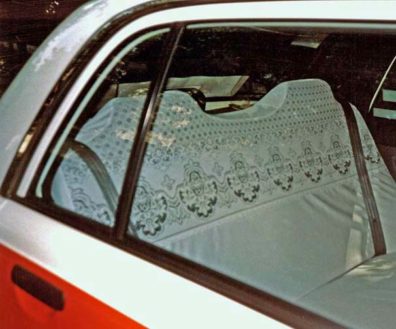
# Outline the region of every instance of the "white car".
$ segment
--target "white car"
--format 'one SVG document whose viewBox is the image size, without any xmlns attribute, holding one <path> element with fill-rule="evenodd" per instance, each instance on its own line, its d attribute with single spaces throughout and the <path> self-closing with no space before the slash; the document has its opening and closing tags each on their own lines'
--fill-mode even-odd
<svg viewBox="0 0 396 329">
<path fill-rule="evenodd" d="M 396 1 L 183 1 L 95 0 L 82 6 L 66 20 L 39 47 L 0 100 L 0 328 L 280 328 L 289 326 L 307 328 L 347 327 L 360 328 L 390 328 L 394 326 L 396 297 L 396 123 Z"/>
</svg>

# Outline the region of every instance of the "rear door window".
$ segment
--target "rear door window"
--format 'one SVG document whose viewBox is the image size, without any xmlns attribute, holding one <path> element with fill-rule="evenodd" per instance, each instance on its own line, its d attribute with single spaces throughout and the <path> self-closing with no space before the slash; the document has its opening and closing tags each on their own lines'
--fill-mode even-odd
<svg viewBox="0 0 396 329">
<path fill-rule="evenodd" d="M 136 131 L 142 111 L 146 104 L 147 93 L 158 68 L 159 56 L 167 30 L 163 30 L 149 33 L 126 45 L 122 50 L 115 54 L 106 68 L 94 76 L 91 83 L 72 117 L 65 123 L 63 129 L 53 143 L 51 152 L 48 157 L 34 192 L 36 197 L 50 205 L 56 206 L 105 226 L 113 227 L 121 188 L 132 146 L 136 137 Z M 126 90 L 123 85 L 126 80 L 130 83 L 130 87 Z"/>
<path fill-rule="evenodd" d="M 135 193 L 128 230 L 129 236 L 141 239 L 234 278 L 254 287 L 288 300 L 294 300 L 371 257 L 374 252 L 369 224 L 363 201 L 343 112 L 332 91 L 332 86 L 308 70 L 319 53 L 321 44 L 330 36 L 324 31 L 301 31 L 262 28 L 257 26 L 212 27 L 190 27 L 185 31 L 176 50 L 168 78 L 151 131 L 146 137 L 146 151 Z M 362 128 L 368 137 L 365 143 L 371 147 L 376 158 L 368 164 L 371 170 L 383 165 L 366 128 Z"/>
<path fill-rule="evenodd" d="M 73 225 L 74 215 L 86 223 L 116 228 L 110 240 L 167 268 L 176 260 L 176 272 L 198 277 L 195 265 L 212 278 L 222 274 L 234 288 L 239 284 L 258 293 L 268 294 L 298 305 L 303 305 L 301 299 L 375 255 L 374 245 L 344 114 L 338 101 L 340 85 L 314 68 L 326 57 L 326 45 L 344 37 L 339 32 L 323 29 L 284 28 L 242 23 L 202 25 L 174 28 L 170 34 L 172 42 L 166 44 L 170 57 L 161 60 L 160 56 L 167 30 L 152 34 L 141 43 L 128 45 L 97 78 L 53 144 L 34 190 L 35 197 L 70 215 L 65 221 Z M 389 174 L 359 111 L 354 109 L 363 139 L 364 154 L 370 177 L 387 181 Z M 374 186 L 382 215 L 389 218 L 391 199 L 378 184 Z M 166 74 L 155 79 L 160 60 Z"/>
</svg>

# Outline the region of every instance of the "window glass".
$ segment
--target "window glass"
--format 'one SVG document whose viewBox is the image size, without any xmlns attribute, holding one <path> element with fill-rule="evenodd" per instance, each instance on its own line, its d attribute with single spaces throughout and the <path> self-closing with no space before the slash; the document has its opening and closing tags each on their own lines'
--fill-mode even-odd
<svg viewBox="0 0 396 329">
<path fill-rule="evenodd" d="M 128 239 L 140 239 L 261 290 L 321 313 L 333 307 L 332 301 L 343 300 L 343 290 L 334 298 L 324 289 L 375 256 L 375 244 L 360 182 L 345 116 L 338 99 L 344 98 L 352 104 L 362 142 L 363 155 L 387 239 L 388 250 L 396 250 L 394 222 L 396 186 L 364 120 L 368 102 L 391 53 L 395 35 L 382 36 L 320 28 L 313 29 L 241 25 L 190 27 L 185 30 L 178 43 L 149 133 L 144 138 L 146 148 L 137 186 L 130 189 L 134 196 L 127 232 Z M 114 225 L 114 216 L 141 113 L 147 98 L 147 91 L 155 76 L 165 33 L 161 31 L 129 45 L 118 53 L 98 76 L 55 142 L 35 190 L 37 198 L 108 226 Z M 384 56 L 366 49 L 378 39 L 388 46 Z M 384 85 L 389 91 L 381 93 L 383 100 L 392 104 L 392 73 Z M 347 44 L 353 49 L 344 61 Z M 380 141 L 379 130 L 372 130 Z M 337 311 L 333 318 L 343 317 Z"/>
<path fill-rule="evenodd" d="M 149 33 L 139 38 L 126 46 L 109 60 L 110 64 L 101 72 L 96 75 L 73 116 L 65 125 L 54 144 L 35 191 L 35 195 L 49 204 L 55 205 L 93 220 L 98 223 L 108 226 L 114 226 L 114 218 L 130 152 L 135 138 L 135 133 L 146 99 L 148 89 L 158 67 L 159 56 L 166 30 Z"/>
<path fill-rule="evenodd" d="M 239 280 L 247 284 L 293 302 L 374 256 L 373 242 L 343 110 L 334 96 L 336 79 L 323 80 L 319 64 L 329 56 L 325 51 L 339 45 L 345 35 L 325 30 L 299 30 L 253 26 L 198 28 L 187 29 L 177 48 L 156 118 L 147 140 L 147 148 L 136 191 L 128 230 L 129 234 Z M 371 178 L 377 181 L 379 175 L 395 188 L 365 123 L 356 110 L 367 165 Z M 378 184 L 374 188 L 384 217 L 392 218 L 389 212 L 394 203 Z"/>
<path fill-rule="evenodd" d="M 327 35 L 314 34 L 306 40 L 307 45 L 298 44 L 299 40 L 295 34 L 277 33 L 276 37 L 265 28 L 253 27 L 234 27 L 230 28 L 219 27 L 210 29 L 188 29 L 183 37 L 178 51 L 175 56 L 175 64 L 172 68 L 168 89 L 177 90 L 183 90 L 190 93 L 198 102 L 200 98 L 200 107 L 206 111 L 212 113 L 232 112 L 249 107 L 275 86 L 283 81 L 296 79 L 306 73 L 305 69 L 315 54 L 315 47 L 309 46 L 309 42 L 321 42 Z"/>
<path fill-rule="evenodd" d="M 385 72 L 378 90 L 378 93 L 373 101 L 372 107 L 373 113 L 375 117 L 380 118 L 392 120 L 396 120 L 396 105 L 395 107 L 396 99 L 396 69 L 394 64 L 396 60 L 396 54 L 390 63 L 387 71 Z"/>
<path fill-rule="evenodd" d="M 395 64 L 396 58 L 396 49 L 392 53 L 395 57 L 391 60 L 388 61 L 388 68 L 382 71 L 383 75 L 381 81 L 378 85 L 377 91 L 373 98 L 369 113 L 367 113 L 368 121 L 370 127 L 376 137 L 377 144 L 382 155 L 392 175 L 396 179 L 396 107 L 396 68 Z"/>
</svg>

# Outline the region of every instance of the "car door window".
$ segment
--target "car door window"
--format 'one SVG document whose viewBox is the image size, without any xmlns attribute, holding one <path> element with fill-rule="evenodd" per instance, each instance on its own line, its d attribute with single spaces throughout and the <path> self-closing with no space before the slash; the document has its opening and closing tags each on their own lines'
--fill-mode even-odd
<svg viewBox="0 0 396 329">
<path fill-rule="evenodd" d="M 336 79 L 319 79 L 321 71 L 313 69 L 318 58 L 327 58 L 321 45 L 337 42 L 343 32 L 324 28 L 308 30 L 240 23 L 235 25 L 219 24 L 175 26 L 166 45 L 168 55 L 160 62 L 166 68 L 154 79 L 166 33 L 161 32 L 116 58 L 114 67 L 99 75 L 98 88 L 87 92 L 86 98 L 74 113 L 75 118 L 65 123 L 47 158 L 35 191 L 35 197 L 87 222 L 117 228 L 107 241 L 160 265 L 197 280 L 197 268 L 212 276 L 223 275 L 226 280 L 303 306 L 304 297 L 376 255 L 375 245 L 356 166 L 345 115 L 333 92 L 337 86 Z M 393 190 L 388 173 L 371 135 L 357 109 L 353 108 L 362 137 L 364 157 L 377 199 L 382 217 L 391 218 L 394 203 L 386 189 Z M 142 109 L 148 109 L 148 99 L 151 105 L 142 122 Z M 145 127 L 137 137 L 136 132 L 139 123 Z"/>
<path fill-rule="evenodd" d="M 396 179 L 396 109 L 396 71 L 395 64 L 396 58 L 395 56 L 389 65 L 388 69 L 383 76 L 371 105 L 370 112 L 368 115 L 368 122 L 373 133 L 376 137 L 378 146 L 383 157 L 392 175 Z"/>
<path fill-rule="evenodd" d="M 152 32 L 141 37 L 139 43 L 135 41 L 126 45 L 109 60 L 110 64 L 93 78 L 91 87 L 77 108 L 76 113 L 64 126 L 53 145 L 35 191 L 35 195 L 47 203 L 62 208 L 106 226 L 113 226 L 116 208 L 130 153 L 135 138 L 137 126 L 146 101 L 148 90 L 158 67 L 159 54 L 166 34 L 166 30 Z M 124 88 L 127 81 L 129 88 Z"/>
<path fill-rule="evenodd" d="M 321 43 L 330 35 L 324 31 L 302 33 L 298 31 L 262 28 L 254 26 L 215 27 L 188 28 L 180 40 L 152 128 L 146 139 L 147 147 L 135 193 L 128 230 L 129 236 L 141 239 L 173 253 L 194 261 L 254 287 L 288 300 L 293 300 L 324 284 L 333 276 L 340 275 L 374 255 L 371 232 L 354 161 L 350 139 L 343 112 L 327 82 L 317 78 L 307 69 L 318 54 Z M 371 160 L 367 162 L 369 170 L 386 171 L 362 118 L 357 117 L 362 133 L 368 136 L 364 143 L 365 152 L 372 150 Z"/>
</svg>

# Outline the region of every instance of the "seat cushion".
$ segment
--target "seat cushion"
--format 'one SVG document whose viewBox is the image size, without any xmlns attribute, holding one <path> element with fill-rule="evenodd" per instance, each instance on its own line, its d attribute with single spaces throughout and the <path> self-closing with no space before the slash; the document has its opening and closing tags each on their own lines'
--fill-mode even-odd
<svg viewBox="0 0 396 329">
<path fill-rule="evenodd" d="M 350 328 L 395 328 L 396 296 L 396 253 L 392 253 L 373 258 L 342 276 L 313 291 L 300 299 L 298 303 L 307 308 L 328 318 L 333 319 L 343 325 Z"/>
<path fill-rule="evenodd" d="M 363 212 L 354 206 L 359 202 L 355 191 L 356 179 L 352 177 L 346 180 L 339 181 L 322 188 L 290 195 L 237 212 L 218 220 L 158 241 L 157 245 L 228 275 L 257 288 L 290 301 L 296 301 L 299 297 L 344 273 L 372 255 L 371 238 L 365 223 L 361 219 Z"/>
</svg>

